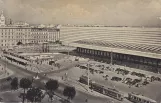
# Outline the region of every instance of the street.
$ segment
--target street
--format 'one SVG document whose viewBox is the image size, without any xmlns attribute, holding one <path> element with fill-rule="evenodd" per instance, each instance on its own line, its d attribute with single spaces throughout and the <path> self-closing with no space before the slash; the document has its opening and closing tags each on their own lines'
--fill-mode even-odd
<svg viewBox="0 0 161 103">
<path fill-rule="evenodd" d="M 110 99 L 106 98 L 96 97 L 88 94 L 81 91 L 77 90 L 77 92 L 76 96 L 73 100 L 74 103 L 80 103 L 85 102 L 85 101 L 88 97 L 88 103 L 108 103 L 106 102 Z M 36 75 L 34 74 L 36 73 L 30 72 L 32 71 L 28 71 L 24 69 L 23 69 L 12 64 L 8 63 L 7 68 L 11 69 L 14 73 L 13 77 L 23 78 L 23 77 L 27 78 L 31 78 Z M 39 77 L 40 79 L 35 81 L 33 84 L 34 85 L 38 86 L 43 87 L 43 85 L 42 81 L 47 80 L 45 81 L 49 80 L 49 78 L 44 76 L 40 74 L 39 73 Z M 60 95 L 62 94 L 62 90 L 59 89 L 55 92 Z M 61 83 L 60 82 L 60 87 L 58 88 L 64 88 L 65 86 L 65 84 Z M 0 59 L 0 63 L 4 65 L 6 62 L 1 60 Z M 114 103 L 122 103 L 120 102 L 116 100 L 115 100 L 116 102 Z M 68 69 L 67 67 L 66 69 Z"/>
</svg>

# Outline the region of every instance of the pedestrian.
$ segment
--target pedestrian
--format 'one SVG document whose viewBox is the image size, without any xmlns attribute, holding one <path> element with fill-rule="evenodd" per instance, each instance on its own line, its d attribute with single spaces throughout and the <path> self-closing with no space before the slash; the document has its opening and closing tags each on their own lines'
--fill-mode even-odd
<svg viewBox="0 0 161 103">
<path fill-rule="evenodd" d="M 86 98 L 85 102 L 88 102 L 88 99 Z"/>
</svg>

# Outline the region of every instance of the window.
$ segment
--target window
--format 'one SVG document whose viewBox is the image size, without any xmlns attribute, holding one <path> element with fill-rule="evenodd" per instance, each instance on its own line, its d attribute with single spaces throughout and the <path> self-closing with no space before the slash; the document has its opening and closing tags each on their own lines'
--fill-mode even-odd
<svg viewBox="0 0 161 103">
<path fill-rule="evenodd" d="M 141 101 L 140 97 L 138 100 Z"/>
<path fill-rule="evenodd" d="M 136 97 L 133 98 L 136 100 Z"/>
</svg>

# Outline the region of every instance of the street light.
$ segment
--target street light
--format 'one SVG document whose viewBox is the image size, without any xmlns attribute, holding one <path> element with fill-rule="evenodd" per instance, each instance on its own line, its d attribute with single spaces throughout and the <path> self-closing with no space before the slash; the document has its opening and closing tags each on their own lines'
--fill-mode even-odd
<svg viewBox="0 0 161 103">
<path fill-rule="evenodd" d="M 68 57 L 69 55 L 69 42 L 68 44 Z"/>
<path fill-rule="evenodd" d="M 40 72 L 39 68 L 37 67 L 38 63 L 38 59 L 37 57 L 36 64 L 36 69 Z M 37 71 L 35 78 L 34 76 L 35 79 L 39 79 L 38 74 L 38 73 Z"/>
<path fill-rule="evenodd" d="M 113 52 L 111 50 L 111 56 L 110 54 L 111 60 L 111 66 L 113 63 Z"/>
<path fill-rule="evenodd" d="M 87 65 L 88 67 L 87 75 L 88 73 L 87 77 L 88 75 L 88 93 L 89 91 L 89 60 Z"/>
</svg>

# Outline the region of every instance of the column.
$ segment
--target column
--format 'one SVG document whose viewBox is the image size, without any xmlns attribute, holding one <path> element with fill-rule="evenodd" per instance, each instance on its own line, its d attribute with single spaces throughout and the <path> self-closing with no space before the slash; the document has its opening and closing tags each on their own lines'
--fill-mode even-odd
<svg viewBox="0 0 161 103">
<path fill-rule="evenodd" d="M 57 32 L 59 32 L 58 36 L 58 40 L 60 40 L 60 28 L 59 31 Z"/>
<path fill-rule="evenodd" d="M 87 54 L 87 49 L 85 49 L 85 54 Z"/>
<path fill-rule="evenodd" d="M 111 50 L 111 64 L 113 64 L 113 52 Z"/>
</svg>

